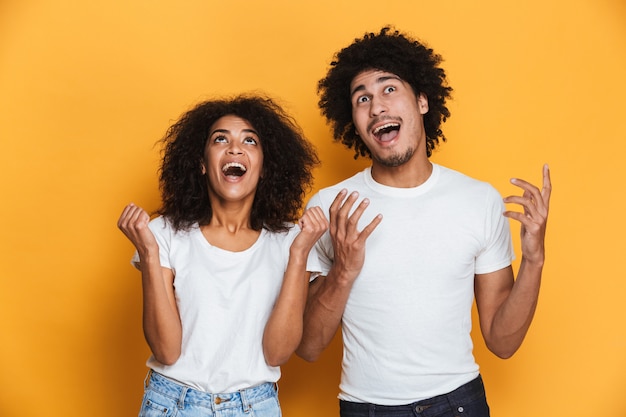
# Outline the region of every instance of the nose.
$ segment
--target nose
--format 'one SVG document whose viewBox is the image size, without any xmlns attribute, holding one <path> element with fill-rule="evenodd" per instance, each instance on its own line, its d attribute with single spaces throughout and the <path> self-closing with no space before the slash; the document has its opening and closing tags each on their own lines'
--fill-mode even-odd
<svg viewBox="0 0 626 417">
<path fill-rule="evenodd" d="M 386 104 L 382 98 L 374 97 L 371 98 L 370 110 L 370 114 L 373 118 L 374 117 L 378 116 L 386 112 L 388 109 Z"/>
<path fill-rule="evenodd" d="M 229 148 L 228 146 L 227 152 L 228 154 L 237 155 L 243 154 L 243 151 L 241 147 L 240 148 L 240 144 L 235 141 L 233 141 L 234 142 L 231 142 Z"/>
</svg>

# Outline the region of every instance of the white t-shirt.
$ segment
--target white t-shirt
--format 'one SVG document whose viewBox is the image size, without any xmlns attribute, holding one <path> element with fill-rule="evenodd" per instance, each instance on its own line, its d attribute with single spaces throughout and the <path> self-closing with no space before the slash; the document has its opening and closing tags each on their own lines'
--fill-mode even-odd
<svg viewBox="0 0 626 417">
<path fill-rule="evenodd" d="M 290 225 L 290 231 L 283 233 L 273 233 L 263 229 L 257 241 L 249 249 L 239 252 L 232 252 L 210 245 L 197 225 L 186 231 L 176 232 L 162 216 L 151 221 L 149 226 L 159 243 L 161 265 L 174 271 L 175 295 L 183 328 L 182 337 L 182 354 L 175 364 L 167 367 L 150 356 L 147 365 L 159 373 L 199 390 L 214 393 L 230 392 L 267 382 L 276 382 L 280 376 L 280 368 L 268 366 L 263 355 L 262 338 L 265 326 L 281 287 L 289 256 L 289 249 L 299 230 L 298 225 Z M 313 271 L 321 270 L 314 250 L 309 255 L 307 268 Z M 135 253 L 134 264 L 140 260 Z"/>
<path fill-rule="evenodd" d="M 393 188 L 374 182 L 369 168 L 334 186 L 322 190 L 311 199 L 309 206 L 319 205 L 327 212 L 339 190 L 358 191 L 361 199 L 366 197 L 371 201 L 359 223 L 359 231 L 378 214 L 383 213 L 382 221 L 367 240 L 364 266 L 351 291 L 342 320 L 344 350 L 339 399 L 387 405 L 406 404 L 449 392 L 478 376 L 478 367 L 472 354 L 473 344 L 470 336 L 475 274 L 494 272 L 510 265 L 514 257 L 508 220 L 503 216 L 504 206 L 501 197 L 492 186 L 433 163 L 433 173 L 426 182 L 416 188 Z M 321 275 L 327 275 L 333 260 L 331 238 L 327 232 L 316 246 L 322 265 Z"/>
</svg>

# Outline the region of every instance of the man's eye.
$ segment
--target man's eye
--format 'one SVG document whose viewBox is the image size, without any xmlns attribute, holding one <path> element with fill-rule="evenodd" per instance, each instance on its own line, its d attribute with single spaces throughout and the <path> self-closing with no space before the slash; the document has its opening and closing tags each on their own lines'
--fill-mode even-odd
<svg viewBox="0 0 626 417">
<path fill-rule="evenodd" d="M 365 96 L 361 96 L 357 98 L 357 103 L 364 103 L 368 101 L 369 101 L 369 97 Z"/>
<path fill-rule="evenodd" d="M 396 87 L 392 86 L 387 86 L 389 87 L 386 87 L 384 91 L 386 92 L 384 93 L 388 93 L 396 91 Z"/>
</svg>

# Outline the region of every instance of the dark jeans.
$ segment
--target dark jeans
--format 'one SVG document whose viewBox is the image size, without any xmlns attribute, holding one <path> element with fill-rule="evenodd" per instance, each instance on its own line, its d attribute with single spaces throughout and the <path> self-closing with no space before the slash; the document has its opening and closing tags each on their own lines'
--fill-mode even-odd
<svg viewBox="0 0 626 417">
<path fill-rule="evenodd" d="M 480 374 L 476 379 L 447 394 L 436 396 L 432 398 L 405 405 L 393 406 L 388 406 L 365 403 L 358 403 L 340 400 L 340 417 L 347 417 L 489 417 L 489 409 L 486 399 L 482 378 Z"/>
</svg>

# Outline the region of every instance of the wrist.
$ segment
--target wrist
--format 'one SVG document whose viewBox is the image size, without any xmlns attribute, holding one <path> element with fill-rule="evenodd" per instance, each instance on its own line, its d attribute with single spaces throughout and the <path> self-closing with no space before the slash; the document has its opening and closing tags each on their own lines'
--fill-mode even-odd
<svg viewBox="0 0 626 417">
<path fill-rule="evenodd" d="M 300 265 L 306 265 L 308 258 L 309 251 L 304 250 L 295 248 L 292 246 L 290 250 L 289 259 L 289 263 Z"/>
<path fill-rule="evenodd" d="M 160 263 L 159 251 L 158 246 L 155 248 L 150 248 L 138 249 L 137 252 L 139 256 L 141 262 L 144 263 L 148 264 L 152 262 L 158 262 Z"/>
<path fill-rule="evenodd" d="M 526 268 L 531 268 L 539 270 L 542 270 L 543 267 L 545 262 L 545 258 L 546 257 L 542 256 L 531 257 L 525 256 L 523 254 L 521 262 L 524 263 Z"/>
<path fill-rule="evenodd" d="M 340 266 L 336 263 L 334 263 L 331 268 L 328 275 L 337 286 L 351 287 L 358 276 L 360 271 L 349 270 Z"/>
</svg>

